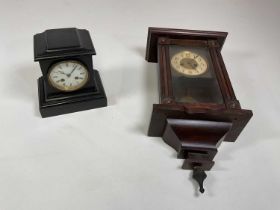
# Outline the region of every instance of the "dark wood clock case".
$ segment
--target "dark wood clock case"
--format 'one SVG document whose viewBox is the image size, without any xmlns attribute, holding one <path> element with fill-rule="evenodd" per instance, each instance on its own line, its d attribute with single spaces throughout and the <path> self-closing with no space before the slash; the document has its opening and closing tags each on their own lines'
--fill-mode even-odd
<svg viewBox="0 0 280 210">
<path fill-rule="evenodd" d="M 96 54 L 89 32 L 85 29 L 67 28 L 62 29 L 53 29 L 47 30 L 34 36 L 34 60 L 39 61 L 42 73 L 43 76 L 38 79 L 39 106 L 42 117 L 48 117 L 63 114 L 95 108 L 107 106 L 107 101 L 106 96 L 98 70 L 93 69 L 92 56 Z M 80 62 L 86 66 L 90 77 L 84 87 L 76 91 L 70 92 L 63 92 L 53 87 L 49 84 L 47 76 L 50 68 L 52 65 L 63 60 L 75 60 Z"/>
<path fill-rule="evenodd" d="M 221 54 L 221 50 L 227 35 L 227 32 L 200 31 L 162 28 L 149 28 L 146 52 L 146 61 L 159 64 L 159 104 L 154 104 L 148 134 L 149 136 L 162 137 L 165 142 L 176 150 L 178 154 L 178 158 L 185 159 L 182 169 L 194 169 L 199 168 L 200 172 L 206 170 L 210 170 L 214 164 L 213 160 L 217 152 L 218 148 L 222 141 L 234 142 L 237 138 L 252 116 L 252 111 L 248 110 L 242 109 L 239 102 L 236 98 Z M 202 46 L 208 49 L 213 65 L 214 72 L 216 76 L 223 99 L 223 103 L 219 104 L 211 103 L 179 103 L 174 99 L 171 71 L 169 49 L 171 45 L 188 46 Z"/>
</svg>

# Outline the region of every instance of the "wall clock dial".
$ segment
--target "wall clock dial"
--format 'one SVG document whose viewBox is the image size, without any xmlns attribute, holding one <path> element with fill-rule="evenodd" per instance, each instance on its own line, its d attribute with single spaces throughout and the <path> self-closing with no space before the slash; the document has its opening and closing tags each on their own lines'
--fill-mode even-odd
<svg viewBox="0 0 280 210">
<path fill-rule="evenodd" d="M 201 56 L 193 52 L 189 51 L 181 51 L 173 56 L 171 60 L 171 64 L 172 66 L 178 73 L 183 74 L 186 76 L 198 76 L 204 74 L 207 70 L 208 66 L 206 60 Z"/>
<path fill-rule="evenodd" d="M 56 88 L 62 91 L 69 92 L 77 90 L 81 88 L 85 85 L 88 80 L 88 71 L 86 67 L 81 63 L 77 61 L 67 60 L 66 61 L 62 61 L 54 64 L 50 69 L 50 72 L 48 78 L 51 85 Z"/>
</svg>

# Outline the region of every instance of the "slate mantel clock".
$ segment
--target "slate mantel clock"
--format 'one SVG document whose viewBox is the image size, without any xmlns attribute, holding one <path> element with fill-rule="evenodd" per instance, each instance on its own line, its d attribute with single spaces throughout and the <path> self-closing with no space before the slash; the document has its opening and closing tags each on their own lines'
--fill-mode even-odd
<svg viewBox="0 0 280 210">
<path fill-rule="evenodd" d="M 42 75 L 38 80 L 39 106 L 42 117 L 48 117 L 63 114 L 95 108 L 107 106 L 107 101 L 104 89 L 98 71 L 93 69 L 92 56 L 96 54 L 89 32 L 85 29 L 69 28 L 64 28 L 60 29 L 53 29 L 47 30 L 34 36 L 34 60 L 39 61 L 43 77 Z"/>
<path fill-rule="evenodd" d="M 178 152 L 178 158 L 185 159 L 182 169 L 193 169 L 193 178 L 197 180 L 200 186 L 200 192 L 204 192 L 203 185 L 203 181 L 206 177 L 205 170 L 210 170 L 214 163 L 213 159 L 217 152 L 218 147 L 222 141 L 234 142 L 237 138 L 252 116 L 252 111 L 248 110 L 242 109 L 239 102 L 236 98 L 225 66 L 221 54 L 221 50 L 227 35 L 227 32 L 201 31 L 160 28 L 149 28 L 146 52 L 146 61 L 159 64 L 159 104 L 154 104 L 148 134 L 149 136 L 162 137 L 164 141 Z"/>
</svg>

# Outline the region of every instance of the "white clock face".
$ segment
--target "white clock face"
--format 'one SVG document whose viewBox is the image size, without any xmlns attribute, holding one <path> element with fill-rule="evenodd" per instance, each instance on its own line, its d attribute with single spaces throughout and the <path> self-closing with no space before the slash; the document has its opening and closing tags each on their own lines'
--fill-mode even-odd
<svg viewBox="0 0 280 210">
<path fill-rule="evenodd" d="M 62 61 L 54 64 L 50 69 L 48 77 L 50 84 L 57 89 L 68 92 L 77 90 L 83 87 L 86 83 L 88 79 L 88 71 L 85 66 L 81 63 L 77 61 L 71 60 L 65 60 L 67 61 Z"/>
<path fill-rule="evenodd" d="M 183 51 L 174 55 L 171 60 L 171 64 L 174 69 L 179 73 L 183 74 L 186 76 L 195 77 L 193 76 L 198 76 L 204 74 L 207 70 L 208 66 L 206 61 L 204 58 L 197 54 L 193 52 L 189 51 Z"/>
</svg>

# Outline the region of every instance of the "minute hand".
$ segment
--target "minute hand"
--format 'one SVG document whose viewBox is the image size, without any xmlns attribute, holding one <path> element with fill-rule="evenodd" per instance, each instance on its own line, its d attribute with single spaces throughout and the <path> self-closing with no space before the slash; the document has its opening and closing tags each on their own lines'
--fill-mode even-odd
<svg viewBox="0 0 280 210">
<path fill-rule="evenodd" d="M 77 67 L 77 64 L 73 69 L 69 75 L 71 76 L 73 72 L 74 72 Z"/>
</svg>

